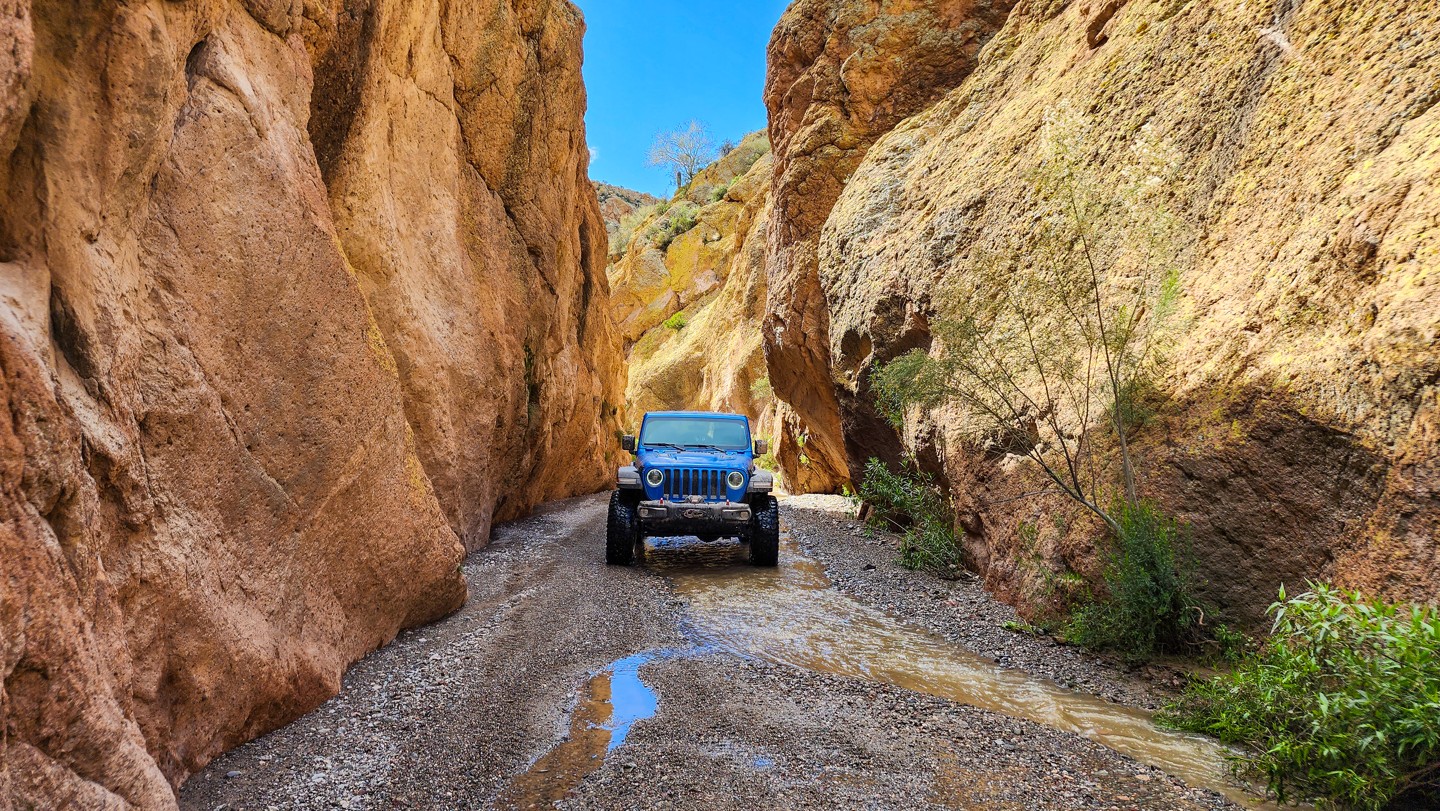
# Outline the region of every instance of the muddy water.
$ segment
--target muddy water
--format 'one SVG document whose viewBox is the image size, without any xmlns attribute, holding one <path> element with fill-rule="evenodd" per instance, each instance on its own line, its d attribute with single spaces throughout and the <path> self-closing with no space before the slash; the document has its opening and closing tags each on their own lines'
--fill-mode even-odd
<svg viewBox="0 0 1440 811">
<path fill-rule="evenodd" d="M 779 569 L 762 570 L 743 565 L 743 552 L 736 545 L 679 543 L 667 539 L 647 557 L 647 566 L 671 577 L 677 592 L 688 599 L 695 624 L 689 631 L 698 645 L 819 672 L 889 684 L 1074 732 L 1176 776 L 1193 786 L 1209 788 L 1248 808 L 1273 808 L 1234 784 L 1224 759 L 1224 750 L 1211 739 L 1158 729 L 1148 713 L 1059 687 L 967 652 L 853 600 L 832 587 L 821 566 L 785 541 Z"/>
<path fill-rule="evenodd" d="M 591 678 L 582 690 L 572 717 L 568 735 L 526 771 L 513 780 L 496 800 L 495 808 L 507 810 L 551 808 L 586 777 L 602 765 L 605 755 L 620 746 L 634 723 L 654 715 L 658 702 L 657 695 L 639 678 L 639 667 L 653 659 L 674 654 L 670 651 L 649 651 L 619 659 Z"/>
</svg>

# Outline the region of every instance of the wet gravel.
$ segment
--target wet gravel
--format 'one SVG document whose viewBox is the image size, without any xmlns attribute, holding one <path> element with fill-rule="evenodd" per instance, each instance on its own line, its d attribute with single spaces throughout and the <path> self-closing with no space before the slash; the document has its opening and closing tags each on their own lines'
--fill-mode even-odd
<svg viewBox="0 0 1440 811">
<path fill-rule="evenodd" d="M 642 673 L 662 697 L 657 718 L 637 725 L 622 748 L 566 801 L 561 808 L 720 809 L 786 808 L 791 809 L 993 809 L 1000 811 L 1083 809 L 1236 809 L 1235 805 L 1210 792 L 1194 789 L 1167 775 L 1075 735 L 910 691 L 720 655 L 654 661 Z"/>
<path fill-rule="evenodd" d="M 603 566 L 604 496 L 557 502 L 534 517 L 499 527 L 492 545 L 465 561 L 472 598 L 456 616 L 410 632 L 360 662 L 346 675 L 341 694 L 293 724 L 223 755 L 185 784 L 179 795 L 185 809 L 435 808 L 550 808 L 552 802 L 527 800 L 514 787 L 539 776 L 570 790 L 562 808 L 1040 809 L 1235 809 L 1233 804 L 1076 735 L 906 690 L 695 648 L 685 633 L 688 612 L 659 565 L 624 568 Z M 999 660 L 1102 695 L 1148 699 L 1144 685 L 1109 666 L 1000 628 L 1008 612 L 973 585 L 926 581 L 893 566 L 893 550 L 857 532 L 840 499 L 786 501 L 781 513 L 794 538 L 828 565 L 841 590 Z M 654 716 L 634 722 L 623 744 L 606 753 L 603 742 L 573 775 L 552 755 L 563 742 L 592 734 L 583 722 L 598 697 L 619 703 L 596 675 L 622 656 L 657 650 L 674 651 L 640 666 L 640 679 L 659 697 Z"/>
<path fill-rule="evenodd" d="M 498 527 L 491 545 L 469 557 L 462 567 L 470 586 L 470 600 L 461 611 L 438 623 L 403 633 L 391 644 L 363 659 L 346 674 L 340 694 L 298 721 L 223 755 L 186 782 L 179 793 L 182 809 L 260 809 L 383 808 L 472 809 L 488 807 L 507 782 L 564 733 L 579 690 L 596 668 L 636 650 L 680 643 L 678 609 L 663 581 L 638 570 L 603 566 L 604 501 L 586 497 L 553 504 L 531 518 Z"/>
<path fill-rule="evenodd" d="M 1153 711 L 1184 684 L 1183 674 L 1162 664 L 1135 669 L 1114 658 L 1097 655 L 1060 642 L 1051 637 L 1007 628 L 1006 623 L 1020 621 L 1014 609 L 990 596 L 972 575 L 953 580 L 899 566 L 899 536 L 865 526 L 855 518 L 855 503 L 842 496 L 807 495 L 788 498 L 785 503 L 793 537 L 805 552 L 822 563 L 837 589 L 868 605 L 878 608 L 982 656 L 1063 687 Z"/>
</svg>

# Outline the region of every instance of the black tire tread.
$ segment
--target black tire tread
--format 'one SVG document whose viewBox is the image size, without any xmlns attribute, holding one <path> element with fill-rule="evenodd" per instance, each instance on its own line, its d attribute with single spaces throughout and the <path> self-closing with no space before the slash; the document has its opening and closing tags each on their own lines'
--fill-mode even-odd
<svg viewBox="0 0 1440 811">
<path fill-rule="evenodd" d="M 752 516 L 751 527 L 748 533 L 750 564 L 759 567 L 773 567 L 778 565 L 779 529 L 779 518 L 778 501 L 772 496 L 759 496 L 752 504 Z"/>
<path fill-rule="evenodd" d="M 634 562 L 636 547 L 640 544 L 639 523 L 635 507 L 618 490 L 613 493 L 609 504 L 606 533 L 606 564 L 628 566 Z"/>
</svg>

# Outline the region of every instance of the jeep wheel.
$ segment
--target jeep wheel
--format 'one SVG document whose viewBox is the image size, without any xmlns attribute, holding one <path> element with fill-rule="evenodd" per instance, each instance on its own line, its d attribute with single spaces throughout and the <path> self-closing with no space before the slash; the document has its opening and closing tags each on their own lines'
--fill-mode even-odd
<svg viewBox="0 0 1440 811">
<path fill-rule="evenodd" d="M 748 534 L 750 563 L 754 566 L 775 567 L 778 563 L 779 527 L 778 501 L 772 496 L 758 496 L 752 504 L 752 519 Z"/>
<path fill-rule="evenodd" d="M 608 512 L 606 542 L 606 563 L 613 565 L 629 565 L 634 561 L 636 549 L 642 542 L 640 537 L 639 526 L 635 505 L 618 491 L 612 494 Z"/>
</svg>

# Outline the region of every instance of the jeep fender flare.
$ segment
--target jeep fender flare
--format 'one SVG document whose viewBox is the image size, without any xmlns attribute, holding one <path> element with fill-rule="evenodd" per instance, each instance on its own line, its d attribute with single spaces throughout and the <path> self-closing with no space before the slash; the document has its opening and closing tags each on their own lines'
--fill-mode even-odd
<svg viewBox="0 0 1440 811">
<path fill-rule="evenodd" d="M 768 493 L 772 492 L 774 485 L 774 477 L 772 472 L 761 469 L 754 469 L 751 474 L 747 491 L 749 493 Z"/>
<path fill-rule="evenodd" d="M 617 471 L 617 488 L 622 490 L 629 489 L 633 489 L 637 490 L 642 489 L 641 477 L 636 467 L 632 465 L 620 466 Z"/>
</svg>

